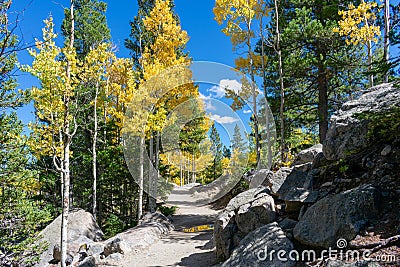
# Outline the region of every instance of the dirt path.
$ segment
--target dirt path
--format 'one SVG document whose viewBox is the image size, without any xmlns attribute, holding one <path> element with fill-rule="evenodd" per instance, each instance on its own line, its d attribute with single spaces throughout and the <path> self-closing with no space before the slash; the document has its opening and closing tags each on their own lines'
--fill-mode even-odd
<svg viewBox="0 0 400 267">
<path fill-rule="evenodd" d="M 124 267 L 132 266 L 133 267 L 140 267 L 177 266 L 200 267 L 207 267 L 215 264 L 215 259 L 214 250 L 209 248 L 209 241 L 212 236 L 212 231 L 189 233 L 184 232 L 183 229 L 213 223 L 215 217 L 218 212 L 212 209 L 208 206 L 196 206 L 193 201 L 188 192 L 188 188 L 182 188 L 176 187 L 168 199 L 167 204 L 180 207 L 173 217 L 173 223 L 176 229 L 167 236 L 153 244 L 140 254 L 126 255 L 124 261 Z"/>
</svg>

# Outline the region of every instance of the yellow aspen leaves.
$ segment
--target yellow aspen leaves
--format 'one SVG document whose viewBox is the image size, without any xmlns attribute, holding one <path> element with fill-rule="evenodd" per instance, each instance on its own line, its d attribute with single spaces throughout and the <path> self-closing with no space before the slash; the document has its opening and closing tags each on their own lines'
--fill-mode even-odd
<svg viewBox="0 0 400 267">
<path fill-rule="evenodd" d="M 74 95 L 76 86 L 79 82 L 78 78 L 80 75 L 80 64 L 74 49 L 64 48 L 59 48 L 55 43 L 56 34 L 54 32 L 54 25 L 52 16 L 44 21 L 45 25 L 43 32 L 43 41 L 36 41 L 36 50 L 32 49 L 28 51 L 34 59 L 32 66 L 24 66 L 23 69 L 39 79 L 41 84 L 41 88 L 32 88 L 31 94 L 33 99 L 37 117 L 44 123 L 31 124 L 30 127 L 37 138 L 32 138 L 30 144 L 34 149 L 36 156 L 39 157 L 46 155 L 55 155 L 62 159 L 62 143 L 63 127 L 65 122 L 64 113 L 66 108 L 65 99 L 70 98 Z M 69 78 L 66 72 L 67 63 L 71 74 Z M 69 115 L 67 119 L 72 121 L 72 115 Z M 60 60 L 63 56 L 65 60 Z"/>
<path fill-rule="evenodd" d="M 380 36 L 380 27 L 372 24 L 376 20 L 376 16 L 372 9 L 377 8 L 377 3 L 373 2 L 366 2 L 362 1 L 357 7 L 352 4 L 348 5 L 348 10 L 339 11 L 339 15 L 341 15 L 343 19 L 338 22 L 339 26 L 334 28 L 333 31 L 339 33 L 340 36 L 349 36 L 345 43 L 356 45 L 360 43 L 365 44 L 369 41 L 377 42 L 377 36 Z"/>
</svg>

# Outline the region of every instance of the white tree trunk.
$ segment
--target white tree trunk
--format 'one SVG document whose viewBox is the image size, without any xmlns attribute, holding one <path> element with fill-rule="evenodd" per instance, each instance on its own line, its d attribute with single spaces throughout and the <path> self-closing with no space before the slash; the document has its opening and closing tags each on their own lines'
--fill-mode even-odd
<svg viewBox="0 0 400 267">
<path fill-rule="evenodd" d="M 61 226 L 61 266 L 66 267 L 67 254 L 68 244 L 68 220 L 70 201 L 70 143 L 72 137 L 70 131 L 69 112 L 70 98 L 67 94 L 64 97 L 64 104 L 65 108 L 64 113 L 63 142 L 64 150 L 63 152 L 64 156 L 64 165 L 62 170 L 64 174 L 63 193 L 62 215 Z M 71 29 L 70 38 L 69 49 L 73 49 L 74 41 L 74 4 L 73 0 L 70 0 L 70 7 Z M 70 62 L 67 62 L 67 67 L 66 71 L 68 82 L 69 84 L 71 81 L 71 71 Z"/>
<path fill-rule="evenodd" d="M 139 149 L 140 153 L 139 160 L 139 191 L 138 208 L 137 217 L 138 215 L 138 220 L 140 220 L 142 216 L 143 212 L 143 189 L 144 169 L 144 143 L 145 145 L 144 137 L 144 133 L 143 135 L 140 139 Z"/>
<path fill-rule="evenodd" d="M 282 52 L 280 46 L 280 41 L 281 35 L 280 37 L 279 22 L 279 15 L 278 0 L 274 0 L 275 7 L 276 29 L 276 49 L 278 56 L 278 66 L 280 90 L 281 94 L 280 113 L 280 117 L 281 139 L 281 163 L 285 162 L 285 140 L 284 136 L 285 130 L 284 116 L 285 100 L 285 93 L 283 79 L 283 73 Z"/>
<path fill-rule="evenodd" d="M 384 38 L 384 55 L 385 63 L 388 64 L 389 62 L 390 56 L 389 45 L 390 45 L 389 41 L 390 21 L 390 5 L 389 0 L 385 0 L 384 9 L 384 21 L 385 25 Z M 386 72 L 384 78 L 384 82 L 387 83 L 388 81 L 388 72 Z"/>
<path fill-rule="evenodd" d="M 94 131 L 93 135 L 92 152 L 93 160 L 92 164 L 93 164 L 92 168 L 93 176 L 93 215 L 96 221 L 97 213 L 97 148 L 96 150 L 97 144 L 98 127 L 97 108 L 97 102 L 99 91 L 99 84 L 97 81 L 96 85 L 96 89 L 94 103 Z"/>
</svg>

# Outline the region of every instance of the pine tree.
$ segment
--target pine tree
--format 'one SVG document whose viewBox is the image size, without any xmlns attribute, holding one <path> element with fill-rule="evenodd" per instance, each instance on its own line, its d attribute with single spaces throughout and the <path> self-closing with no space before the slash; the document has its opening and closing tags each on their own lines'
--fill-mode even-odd
<svg viewBox="0 0 400 267">
<path fill-rule="evenodd" d="M 74 30 L 74 45 L 76 52 L 80 56 L 80 60 L 89 53 L 91 49 L 98 47 L 101 43 L 109 41 L 111 37 L 110 30 L 107 25 L 106 15 L 107 5 L 105 2 L 98 0 L 74 0 L 74 19 L 75 23 Z M 71 32 L 71 22 L 70 9 L 66 8 L 64 11 L 65 16 L 62 25 L 62 32 L 68 45 Z"/>
<path fill-rule="evenodd" d="M 98 211 L 97 194 L 97 183 L 102 174 L 98 169 L 98 141 L 102 139 L 103 143 L 101 149 L 105 149 L 107 128 L 106 116 L 101 115 L 105 110 L 105 101 L 100 99 L 105 97 L 107 82 L 104 66 L 103 73 L 96 73 L 104 78 L 93 77 L 93 73 L 89 74 L 85 73 L 85 80 L 79 85 L 79 89 L 85 97 L 81 98 L 79 105 L 84 108 L 77 119 L 78 123 L 82 126 L 77 131 L 76 137 L 79 141 L 72 144 L 72 148 L 75 153 L 75 157 L 81 159 L 74 163 L 71 169 L 74 184 L 80 189 L 73 192 L 74 198 L 77 202 L 76 204 L 85 209 L 91 209 L 96 219 Z M 105 45 L 111 38 L 105 14 L 107 9 L 107 3 L 97 0 L 78 0 L 74 2 L 74 46 L 77 52 L 79 59 L 86 63 L 88 56 L 92 57 L 96 54 L 101 63 L 97 65 L 105 64 L 105 60 L 110 61 L 110 45 Z M 71 30 L 70 8 L 64 9 L 65 15 L 62 26 L 62 32 L 67 44 L 68 43 Z M 90 171 L 85 167 L 91 158 L 92 170 Z M 87 63 L 94 68 L 94 62 Z M 88 204 L 90 196 L 92 198 L 91 205 Z M 91 72 L 88 68 L 85 72 Z M 99 53 L 105 54 L 101 57 Z M 101 51 L 97 51 L 100 47 Z M 114 155 L 117 157 L 122 155 Z"/>
<path fill-rule="evenodd" d="M 14 22 L 9 21 L 9 10 L 13 1 L 1 1 L 0 6 L 0 81 L 1 85 L 0 102 L 0 237 L 0 266 L 28 266 L 30 260 L 34 265 L 43 249 L 42 243 L 33 244 L 38 238 L 38 234 L 42 224 L 46 223 L 52 219 L 49 212 L 38 196 L 41 184 L 35 171 L 30 170 L 30 153 L 28 145 L 28 137 L 24 134 L 23 125 L 13 110 L 25 103 L 27 94 L 16 90 L 17 85 L 14 73 L 18 61 L 16 54 L 20 48 L 17 37 L 12 30 L 16 28 Z"/>
<path fill-rule="evenodd" d="M 214 123 L 211 127 L 209 137 L 210 137 L 211 145 L 211 151 L 214 158 L 212 166 L 212 176 L 213 180 L 217 179 L 222 173 L 222 167 L 221 163 L 222 157 L 222 145 L 220 136 L 216 128 Z"/>
</svg>

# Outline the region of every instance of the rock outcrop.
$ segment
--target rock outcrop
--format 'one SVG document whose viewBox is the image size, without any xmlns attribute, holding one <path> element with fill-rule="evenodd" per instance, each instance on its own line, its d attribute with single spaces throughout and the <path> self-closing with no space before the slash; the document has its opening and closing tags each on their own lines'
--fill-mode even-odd
<svg viewBox="0 0 400 267">
<path fill-rule="evenodd" d="M 68 232 L 69 254 L 76 254 L 82 244 L 90 244 L 102 240 L 103 234 L 101 230 L 95 221 L 93 216 L 89 213 L 83 210 L 69 212 Z M 41 238 L 40 242 L 46 241 L 48 245 L 48 249 L 42 253 L 38 266 L 47 266 L 49 261 L 53 260 L 53 252 L 58 261 L 58 254 L 61 259 L 61 254 L 57 252 L 57 247 L 60 243 L 61 214 L 40 233 Z"/>
<path fill-rule="evenodd" d="M 221 267 L 238 267 L 236 266 L 251 267 L 265 266 L 274 267 L 294 267 L 297 263 L 289 258 L 289 254 L 294 248 L 292 242 L 287 238 L 282 230 L 276 222 L 263 226 L 248 234 L 244 239 L 240 241 L 239 245 L 232 253 L 228 260 L 221 264 Z M 287 258 L 287 261 L 278 260 L 278 250 L 282 255 L 284 251 Z"/>
<path fill-rule="evenodd" d="M 250 232 L 262 226 L 272 222 L 276 219 L 275 206 L 274 199 L 269 194 L 269 189 L 265 187 L 260 187 L 251 189 L 238 195 L 229 202 L 227 206 L 218 216 L 214 226 L 214 242 L 215 242 L 217 258 L 224 260 L 228 258 L 234 248 L 238 246 L 240 240 Z"/>
<path fill-rule="evenodd" d="M 373 187 L 369 185 L 365 185 L 333 196 L 329 196 L 322 199 L 309 208 L 301 219 L 296 225 L 293 232 L 296 240 L 303 244 L 315 247 L 329 248 L 330 247 L 335 248 L 338 240 L 343 238 L 347 241 L 354 239 L 359 232 L 367 225 L 368 221 L 379 213 L 379 200 L 380 196 L 378 191 Z"/>
<path fill-rule="evenodd" d="M 278 190 L 280 189 L 282 185 L 285 181 L 288 175 L 292 172 L 292 168 L 283 167 L 276 172 L 275 173 L 269 170 L 263 169 L 256 171 L 250 176 L 249 175 L 248 179 L 250 182 L 249 187 L 251 188 L 255 188 L 259 186 L 265 186 L 269 188 L 272 195 L 277 195 Z"/>
<path fill-rule="evenodd" d="M 370 144 L 367 137 L 369 123 L 367 119 L 360 119 L 355 115 L 365 112 L 373 113 L 374 112 L 383 112 L 395 107 L 400 107 L 400 90 L 392 84 L 383 84 L 381 85 L 370 88 L 368 92 L 364 93 L 359 99 L 347 102 L 343 105 L 340 111 L 331 118 L 331 124 L 325 140 L 323 144 L 323 151 L 326 158 L 330 160 L 334 160 L 343 159 L 363 149 L 367 148 Z"/>
<path fill-rule="evenodd" d="M 386 245 L 377 249 L 375 244 L 386 242 L 381 235 L 398 238 L 400 219 L 398 212 L 400 208 L 400 139 L 399 133 L 400 90 L 392 84 L 383 84 L 369 89 L 356 100 L 348 102 L 332 117 L 326 140 L 322 143 L 300 152 L 290 168 L 283 168 L 275 173 L 269 170 L 250 171 L 246 176 L 252 189 L 242 194 L 245 198 L 233 199 L 229 207 L 221 215 L 216 223 L 216 233 L 221 234 L 217 244 L 217 256 L 222 259 L 230 258 L 221 266 L 284 266 L 285 262 L 279 261 L 273 263 L 257 261 L 255 255 L 260 249 L 258 244 L 266 244 L 268 248 L 275 249 L 268 238 L 279 232 L 285 238 L 273 237 L 286 243 L 286 237 L 290 244 L 295 244 L 295 250 L 300 251 L 304 249 L 342 249 L 338 244 L 339 240 L 346 243 L 345 249 L 351 244 L 368 244 L 369 248 L 375 247 L 377 255 L 395 254 L 400 255 L 400 251 L 395 244 L 385 250 Z M 265 186 L 270 189 L 269 194 L 273 197 L 276 204 L 276 219 L 280 224 L 273 223 L 250 232 L 244 237 L 241 233 L 237 223 L 239 210 L 246 210 L 245 202 L 252 203 L 251 197 L 256 197 L 258 186 Z M 323 266 L 351 266 L 379 267 L 379 263 L 367 261 L 336 260 L 324 259 Z M 398 260 L 389 266 L 400 266 Z M 250 230 L 242 227 L 241 230 Z"/>
<path fill-rule="evenodd" d="M 103 255 L 106 257 L 115 253 L 124 254 L 132 252 L 137 252 L 142 250 L 150 245 L 159 239 L 164 235 L 166 235 L 173 229 L 173 225 L 170 223 L 169 219 L 160 213 L 147 213 L 141 220 L 137 226 L 133 228 L 118 234 L 115 236 L 103 242 L 104 246 L 104 250 Z"/>
<path fill-rule="evenodd" d="M 292 166 L 301 165 L 313 162 L 318 153 L 321 153 L 323 148 L 322 144 L 318 144 L 313 146 L 298 153 L 298 154 L 295 160 L 292 165 Z"/>
</svg>

